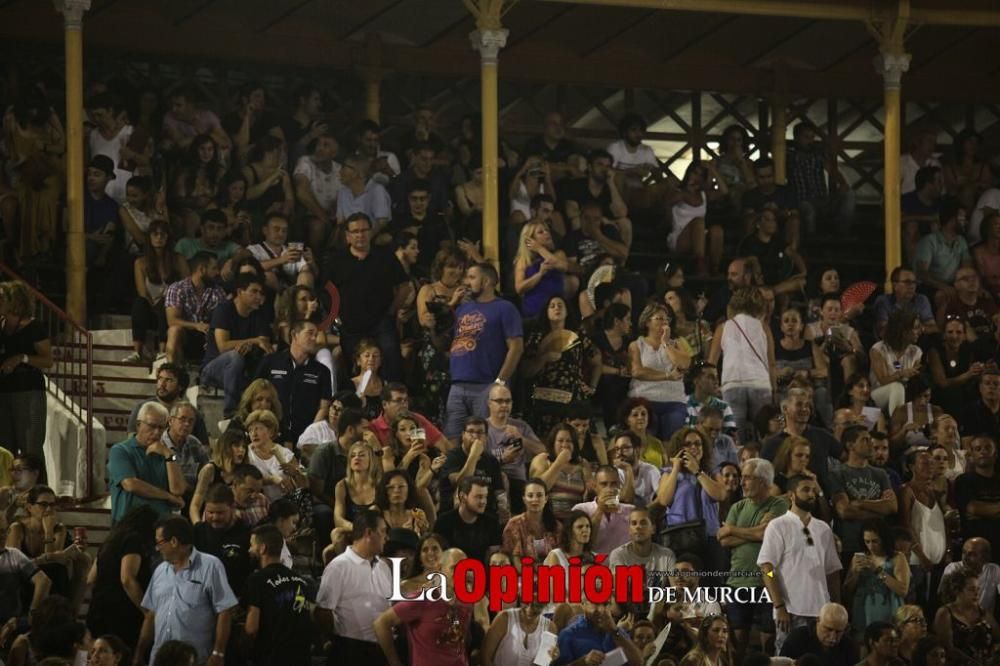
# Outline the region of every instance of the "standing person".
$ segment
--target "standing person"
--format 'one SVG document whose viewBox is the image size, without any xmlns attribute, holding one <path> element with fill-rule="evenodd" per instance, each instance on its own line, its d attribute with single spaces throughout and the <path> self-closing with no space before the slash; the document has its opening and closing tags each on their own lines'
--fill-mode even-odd
<svg viewBox="0 0 1000 666">
<path fill-rule="evenodd" d="M 774 481 L 774 467 L 767 461 L 757 457 L 743 462 L 741 482 L 744 498 L 731 507 L 717 534 L 720 545 L 730 550 L 730 561 L 729 570 L 733 572 L 726 582 L 731 587 L 763 587 L 762 576 L 751 574 L 760 570 L 757 562 L 761 549 L 766 528 L 769 523 L 787 512 L 789 504 L 785 497 L 770 495 L 770 488 Z M 736 663 L 742 664 L 753 628 L 758 627 L 760 634 L 761 645 L 766 655 L 769 651 L 769 645 L 774 639 L 773 607 L 767 601 L 750 604 L 730 604 L 725 608 L 734 637 Z"/>
<path fill-rule="evenodd" d="M 830 485 L 829 472 L 829 457 L 839 461 L 843 449 L 841 443 L 827 430 L 809 424 L 813 409 L 808 392 L 802 389 L 790 389 L 781 403 L 781 419 L 784 424 L 783 430 L 767 438 L 763 443 L 761 457 L 774 461 L 781 446 L 789 436 L 797 436 L 805 438 L 810 444 L 809 469 L 816 475 L 816 479 L 822 489 L 829 490 Z"/>
<path fill-rule="evenodd" d="M 111 633 L 126 637 L 129 646 L 134 647 L 143 623 L 142 599 L 151 577 L 153 568 L 155 523 L 158 515 L 149 506 L 141 506 L 132 510 L 112 529 L 99 549 L 98 554 L 87 576 L 87 581 L 91 588 L 91 596 L 85 623 L 93 636 Z"/>
<path fill-rule="evenodd" d="M 181 637 L 195 648 L 199 663 L 205 663 L 209 666 L 221 666 L 224 662 L 226 648 L 229 639 L 233 612 L 239 602 L 227 582 L 223 564 L 214 556 L 199 552 L 193 545 L 193 528 L 183 517 L 169 515 L 156 523 L 155 539 L 156 547 L 164 561 L 156 568 L 142 602 L 145 616 L 133 664 L 140 666 L 145 662 L 145 655 L 151 644 L 150 663 L 155 663 L 157 652 L 168 641 Z"/>
<path fill-rule="evenodd" d="M 609 555 L 608 564 L 613 569 L 618 566 L 629 565 L 641 565 L 645 574 L 643 583 L 647 586 L 664 587 L 669 586 L 668 573 L 674 571 L 677 559 L 673 551 L 665 546 L 652 542 L 656 530 L 648 508 L 634 507 L 629 514 L 629 541 L 613 550 Z"/>
<path fill-rule="evenodd" d="M 708 362 L 717 366 L 721 356 L 725 357 L 721 378 L 723 399 L 732 408 L 737 429 L 746 436 L 744 441 L 752 441 L 750 430 L 753 416 L 763 407 L 772 401 L 776 365 L 773 339 L 769 329 L 760 322 L 766 316 L 767 304 L 760 289 L 749 287 L 736 290 L 729 302 L 727 320 L 718 326 L 713 336 Z"/>
<path fill-rule="evenodd" d="M 683 381 L 684 373 L 691 364 L 691 355 L 685 343 L 674 338 L 672 334 L 675 317 L 668 305 L 652 304 L 644 309 L 639 318 L 638 327 L 641 336 L 629 345 L 630 374 L 632 378 L 629 396 L 648 400 L 656 420 L 656 434 L 662 440 L 666 440 L 686 422 L 687 408 Z"/>
<path fill-rule="evenodd" d="M 450 358 L 451 384 L 446 407 L 445 435 L 453 441 L 457 438 L 467 417 L 472 415 L 484 417 L 489 413 L 486 404 L 489 388 L 496 383 L 506 385 L 514 373 L 524 348 L 521 316 L 512 304 L 496 295 L 499 279 L 496 269 L 489 263 L 479 263 L 467 269 L 464 285 L 471 300 L 459 306 L 455 314 L 455 334 L 451 346 Z"/>
<path fill-rule="evenodd" d="M 844 583 L 844 600 L 853 597 L 852 616 L 855 622 L 855 634 L 857 638 L 863 632 L 862 628 L 879 621 L 891 621 L 893 613 L 903 605 L 905 596 L 909 590 L 910 570 L 905 554 L 895 550 L 891 531 L 883 520 L 869 519 L 863 525 L 864 551 L 853 554 Z"/>
<path fill-rule="evenodd" d="M 309 425 L 325 421 L 333 393 L 330 370 L 316 359 L 318 327 L 310 321 L 300 320 L 292 324 L 290 330 L 290 344 L 288 349 L 271 353 L 264 357 L 257 371 L 257 377 L 270 381 L 277 391 L 282 407 L 283 420 L 280 424 L 280 441 L 297 443 L 301 435 Z"/>
<path fill-rule="evenodd" d="M 334 633 L 334 652 L 329 655 L 327 663 L 363 664 L 377 666 L 385 664 L 386 660 L 377 643 L 377 636 L 373 626 L 380 615 L 390 607 L 388 600 L 392 589 L 392 576 L 389 564 L 380 557 L 386 542 L 387 527 L 380 511 L 365 511 L 355 517 L 351 533 L 352 542 L 343 553 L 332 560 L 325 568 L 317 594 L 315 616 L 317 627 L 326 634 Z"/>
<path fill-rule="evenodd" d="M 833 533 L 828 524 L 812 516 L 820 489 L 815 480 L 804 476 L 789 478 L 789 487 L 792 497 L 792 505 L 787 513 L 770 521 L 765 529 L 761 549 L 756 562 L 763 574 L 762 579 L 772 601 L 776 630 L 775 648 L 780 653 L 789 633 L 797 627 L 808 626 L 810 618 L 818 618 L 824 605 L 831 601 L 839 602 L 841 585 L 840 580 L 841 563 L 836 550 Z M 812 581 L 807 585 L 799 585 L 794 581 Z"/>
<path fill-rule="evenodd" d="M 511 511 L 517 513 L 524 511 L 523 497 L 524 485 L 527 479 L 526 464 L 536 455 L 545 451 L 544 445 L 529 424 L 522 420 L 512 417 L 513 403 L 511 391 L 505 386 L 495 385 L 489 390 L 487 426 L 487 444 L 486 451 L 494 456 L 501 463 L 502 469 L 508 480 Z"/>
<path fill-rule="evenodd" d="M 376 340 L 384 358 L 383 377 L 389 381 L 400 381 L 402 377 L 402 360 L 395 315 L 410 296 L 410 283 L 400 264 L 388 248 L 372 246 L 373 232 L 372 219 L 364 213 L 353 213 L 343 222 L 347 235 L 348 247 L 334 252 L 325 263 L 328 271 L 327 278 L 339 289 L 341 300 L 340 317 L 343 323 L 341 334 L 342 355 L 344 359 L 353 359 L 356 349 L 363 338 L 372 338 Z"/>
<path fill-rule="evenodd" d="M 51 367 L 53 363 L 51 344 L 45 329 L 34 317 L 35 305 L 33 297 L 25 284 L 19 281 L 0 282 L 0 444 L 15 452 L 31 453 L 42 457 L 46 433 L 46 383 L 42 371 Z"/>
<path fill-rule="evenodd" d="M 597 386 L 596 397 L 601 409 L 605 424 L 614 423 L 621 395 L 627 394 L 630 383 L 630 372 L 628 354 L 629 340 L 632 328 L 630 307 L 622 303 L 612 303 L 605 311 L 593 336 L 594 343 L 601 354 L 601 376 Z"/>
<path fill-rule="evenodd" d="M 182 508 L 185 504 L 184 495 L 187 489 L 179 459 L 161 439 L 162 433 L 168 428 L 168 411 L 157 402 L 148 402 L 140 408 L 137 419 L 138 429 L 132 437 L 113 446 L 108 455 L 108 474 L 111 491 L 111 513 L 112 525 L 120 521 L 129 510 L 136 506 L 149 505 L 159 514 L 164 514 L 175 508 Z"/>
<path fill-rule="evenodd" d="M 977 436 L 972 439 L 970 469 L 956 478 L 954 489 L 957 505 L 962 517 L 962 530 L 964 539 L 979 537 L 990 543 L 1000 543 L 1000 530 L 997 519 L 1000 515 L 1000 486 L 996 469 L 996 445 L 993 439 L 987 436 Z"/>
<path fill-rule="evenodd" d="M 886 471 L 870 465 L 872 454 L 872 437 L 864 425 L 853 425 L 846 427 L 840 439 L 848 455 L 845 464 L 830 472 L 831 498 L 837 517 L 837 533 L 842 542 L 842 554 L 845 559 L 851 554 L 863 552 L 865 545 L 862 532 L 863 521 L 873 518 L 886 518 L 896 513 L 898 509 L 897 498 Z"/>
<path fill-rule="evenodd" d="M 307 592 L 309 583 L 280 562 L 284 540 L 278 528 L 268 524 L 255 528 L 250 537 L 250 556 L 260 567 L 247 578 L 244 600 L 248 609 L 244 632 L 251 645 L 254 663 L 260 666 L 307 666 L 311 663 L 312 625 L 309 614 Z"/>
<path fill-rule="evenodd" d="M 904 528 L 909 528 L 914 540 L 909 564 L 916 583 L 917 602 L 928 609 L 941 576 L 941 568 L 948 549 L 948 535 L 944 515 L 946 508 L 945 499 L 936 493 L 931 485 L 933 460 L 927 451 L 919 449 L 908 454 L 907 459 L 911 475 L 910 480 L 900 488 L 899 497 L 900 520 Z"/>
<path fill-rule="evenodd" d="M 251 571 L 249 551 L 250 541 L 250 529 L 243 522 L 238 520 L 234 509 L 235 499 L 231 488 L 222 484 L 217 484 L 210 488 L 206 496 L 204 516 L 205 520 L 193 526 L 193 544 L 199 551 L 219 558 L 225 569 L 226 577 L 230 587 L 239 598 L 243 597 L 246 581 Z"/>
<path fill-rule="evenodd" d="M 457 563 L 466 556 L 460 549 L 452 548 L 441 554 L 441 570 L 448 592 L 446 597 L 430 601 L 402 601 L 385 611 L 374 621 L 374 632 L 382 652 L 379 661 L 370 663 L 404 666 L 393 641 L 393 627 L 405 625 L 411 666 L 470 666 L 466 646 L 473 617 L 473 607 L 454 600 L 454 571 Z"/>
<path fill-rule="evenodd" d="M 196 420 L 197 411 L 193 404 L 183 400 L 175 403 L 170 409 L 169 424 L 161 437 L 163 442 L 178 459 L 186 484 L 186 493 L 190 493 L 197 486 L 199 470 L 209 463 L 208 448 L 196 437 L 192 433 Z"/>
</svg>

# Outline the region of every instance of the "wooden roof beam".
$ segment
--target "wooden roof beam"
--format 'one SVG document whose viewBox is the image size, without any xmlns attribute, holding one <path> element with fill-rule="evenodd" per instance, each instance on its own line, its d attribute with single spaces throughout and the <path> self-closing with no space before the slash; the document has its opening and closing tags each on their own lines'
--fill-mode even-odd
<svg viewBox="0 0 1000 666">
<path fill-rule="evenodd" d="M 855 20 L 866 21 L 875 18 L 877 13 L 866 7 L 858 5 L 842 5 L 804 0 L 756 0 L 752 1 L 742 0 L 541 0 L 548 2 L 569 2 L 573 4 L 667 10 L 799 18 L 821 20 Z M 909 19 L 912 23 L 919 24 L 963 26 L 1000 26 L 1000 12 L 984 10 L 948 9 L 928 9 L 912 8 Z"/>
</svg>

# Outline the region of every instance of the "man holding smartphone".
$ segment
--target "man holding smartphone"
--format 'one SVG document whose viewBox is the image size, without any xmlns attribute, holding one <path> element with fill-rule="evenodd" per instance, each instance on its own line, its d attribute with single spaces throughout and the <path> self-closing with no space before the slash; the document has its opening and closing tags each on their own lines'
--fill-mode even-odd
<svg viewBox="0 0 1000 666">
<path fill-rule="evenodd" d="M 519 514 L 525 511 L 523 495 L 527 479 L 526 465 L 536 455 L 545 451 L 545 447 L 531 427 L 524 421 L 511 417 L 512 405 L 512 393 L 506 386 L 496 384 L 490 390 L 488 398 L 488 414 L 487 451 L 498 459 L 509 483 L 510 490 L 509 494 L 512 514 Z"/>
</svg>

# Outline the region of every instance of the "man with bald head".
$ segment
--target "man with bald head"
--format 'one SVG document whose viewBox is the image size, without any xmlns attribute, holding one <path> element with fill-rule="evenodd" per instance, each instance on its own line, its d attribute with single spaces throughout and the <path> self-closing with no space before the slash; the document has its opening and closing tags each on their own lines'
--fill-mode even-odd
<svg viewBox="0 0 1000 666">
<path fill-rule="evenodd" d="M 522 420 L 512 417 L 512 394 L 508 387 L 496 384 L 489 391 L 487 407 L 488 411 L 487 452 L 496 458 L 500 463 L 509 483 L 509 496 L 512 514 L 518 514 L 524 512 L 523 494 L 527 478 L 526 469 L 527 465 L 536 455 L 545 451 L 545 447 L 529 424 Z"/>
<path fill-rule="evenodd" d="M 963 567 L 977 575 L 978 579 L 980 607 L 990 613 L 994 611 L 1000 580 L 1000 565 L 992 562 L 992 550 L 990 542 L 980 537 L 975 537 L 964 541 L 962 548 L 962 561 L 949 563 L 944 570 L 941 580 Z"/>
<path fill-rule="evenodd" d="M 467 556 L 462 550 L 451 548 L 441 554 L 441 576 L 432 576 L 432 586 L 442 582 L 451 601 L 440 600 L 438 592 L 433 594 L 434 599 L 407 601 L 397 603 L 377 618 L 373 624 L 376 639 L 384 654 L 389 666 L 403 666 L 404 664 L 395 646 L 392 628 L 407 625 L 406 636 L 413 665 L 433 664 L 437 666 L 468 666 L 465 646 L 473 615 L 473 606 L 456 601 L 454 590 L 455 585 L 454 574 L 457 564 Z"/>
<path fill-rule="evenodd" d="M 849 619 L 847 609 L 838 603 L 827 603 L 822 608 L 815 627 L 798 627 L 791 632 L 780 650 L 780 656 L 797 659 L 807 654 L 819 655 L 821 662 L 830 666 L 852 666 L 859 661 L 857 648 L 847 633 Z"/>
</svg>

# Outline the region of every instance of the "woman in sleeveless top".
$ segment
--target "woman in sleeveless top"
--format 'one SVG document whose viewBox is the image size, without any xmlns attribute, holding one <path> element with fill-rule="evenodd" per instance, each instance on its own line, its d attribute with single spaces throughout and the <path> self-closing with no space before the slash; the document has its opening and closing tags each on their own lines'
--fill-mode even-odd
<svg viewBox="0 0 1000 666">
<path fill-rule="evenodd" d="M 684 339 L 690 347 L 693 359 L 703 360 L 708 354 L 712 338 L 712 330 L 706 321 L 700 317 L 699 306 L 692 297 L 684 288 L 667 288 L 661 300 L 670 307 L 675 316 L 675 336 Z"/>
<path fill-rule="evenodd" d="M 353 521 L 359 513 L 376 505 L 377 486 L 382 474 L 382 465 L 377 463 L 374 459 L 371 446 L 363 441 L 353 443 L 349 448 L 347 454 L 348 465 L 346 477 L 337 483 L 334 494 L 334 528 L 331 534 L 331 544 L 324 552 L 324 562 L 328 561 L 328 557 L 338 554 L 348 545 L 350 535 L 353 529 Z"/>
<path fill-rule="evenodd" d="M 289 216 L 292 212 L 295 200 L 291 181 L 281 162 L 282 149 L 280 140 L 265 134 L 250 152 L 250 163 L 242 170 L 248 184 L 246 196 L 251 214 L 262 217 L 272 212 L 279 212 Z"/>
<path fill-rule="evenodd" d="M 589 466 L 579 455 L 580 446 L 575 428 L 565 423 L 556 426 L 550 431 L 547 441 L 548 451 L 536 455 L 530 466 L 529 477 L 541 479 L 548 489 L 548 501 L 557 519 L 562 520 L 568 516 L 575 505 L 584 502 L 591 475 Z"/>
<path fill-rule="evenodd" d="M 691 352 L 684 341 L 673 338 L 674 314 L 666 304 L 651 303 L 644 308 L 638 322 L 640 337 L 629 345 L 630 372 L 632 379 L 628 396 L 643 398 L 648 401 L 655 420 L 655 431 L 660 440 L 666 440 L 687 421 L 687 398 L 684 390 L 683 377 L 691 362 Z"/>
<path fill-rule="evenodd" d="M 126 200 L 119 210 L 119 216 L 126 233 L 126 249 L 131 256 L 142 256 L 150 226 L 155 221 L 169 222 L 169 215 L 160 193 L 154 194 L 151 178 L 143 176 L 136 176 L 129 179 L 126 189 Z"/>
<path fill-rule="evenodd" d="M 849 408 L 856 417 L 860 417 L 869 430 L 876 430 L 880 432 L 888 432 L 885 415 L 871 400 L 871 390 L 870 383 L 867 377 L 860 373 L 854 373 L 846 378 L 844 384 L 844 392 L 840 400 L 839 408 Z"/>
<path fill-rule="evenodd" d="M 899 310 L 892 313 L 887 322 L 883 339 L 870 348 L 871 382 L 873 387 L 872 398 L 880 408 L 887 409 L 891 415 L 905 401 L 905 385 L 921 373 L 923 352 L 915 343 L 922 330 L 921 324 L 916 314 L 909 310 Z"/>
<path fill-rule="evenodd" d="M 909 587 L 910 569 L 904 553 L 895 552 L 893 534 L 883 521 L 877 519 L 866 521 L 863 527 L 864 553 L 856 553 L 851 561 L 844 584 L 845 598 L 853 597 L 852 618 L 856 636 L 860 636 L 868 625 L 877 621 L 891 622 L 894 613 L 903 603 Z"/>
<path fill-rule="evenodd" d="M 771 404 L 775 379 L 773 369 L 776 365 L 773 339 L 768 329 L 761 322 L 767 307 L 762 292 L 757 288 L 752 287 L 738 289 L 731 298 L 728 309 L 729 318 L 717 327 L 709 355 L 709 363 L 718 367 L 721 358 L 722 363 L 721 382 L 722 396 L 732 409 L 738 429 L 747 435 L 745 441 L 751 441 L 750 431 L 753 419 L 762 407 Z"/>
<path fill-rule="evenodd" d="M 134 262 L 134 281 L 137 295 L 132 308 L 132 335 L 134 352 L 125 358 L 123 362 L 138 362 L 147 357 L 144 353 L 145 340 L 149 331 L 156 331 L 161 349 L 166 340 L 167 324 L 164 296 L 168 285 L 188 276 L 188 267 L 184 257 L 174 251 L 168 222 L 156 220 L 149 225 L 144 254 Z"/>
<path fill-rule="evenodd" d="M 974 248 L 973 253 L 976 267 L 981 277 L 983 285 L 990 293 L 996 301 L 1000 296 L 1000 213 L 994 213 L 987 216 L 982 220 L 981 232 L 983 241 Z"/>
<path fill-rule="evenodd" d="M 933 441 L 944 449 L 948 456 L 943 472 L 944 478 L 953 483 L 961 474 L 965 473 L 967 465 L 966 452 L 961 449 L 961 441 L 957 422 L 951 415 L 943 414 L 935 421 L 933 429 Z"/>
<path fill-rule="evenodd" d="M 530 319 L 545 316 L 544 306 L 552 296 L 562 296 L 566 290 L 565 277 L 569 265 L 564 252 L 556 248 L 551 233 L 546 224 L 538 222 L 530 222 L 523 225 L 519 238 L 518 249 L 514 264 L 514 281 L 516 293 L 522 297 L 521 309 L 523 317 Z"/>
<path fill-rule="evenodd" d="M 960 568 L 944 578 L 941 585 L 940 596 L 945 605 L 938 609 L 934 622 L 934 633 L 948 649 L 949 664 L 963 664 L 978 665 L 991 663 L 993 647 L 1000 635 L 1000 628 L 992 613 L 980 608 L 977 576 L 964 568 Z"/>
<path fill-rule="evenodd" d="M 918 602 L 923 605 L 930 601 L 937 588 L 937 582 L 948 547 L 948 533 L 944 516 L 945 511 L 944 498 L 935 491 L 931 484 L 934 463 L 930 454 L 923 449 L 909 453 L 907 459 L 912 476 L 911 480 L 901 487 L 899 495 L 901 524 L 905 527 L 909 527 L 914 539 L 910 560 L 913 576 L 917 581 Z"/>
<path fill-rule="evenodd" d="M 197 484 L 189 508 L 189 519 L 195 524 L 203 520 L 202 514 L 204 499 L 208 489 L 216 483 L 223 483 L 228 486 L 232 485 L 234 478 L 233 472 L 237 466 L 245 462 L 247 450 L 247 437 L 242 428 L 234 427 L 225 430 L 212 448 L 210 462 L 199 470 Z"/>
<path fill-rule="evenodd" d="M 446 401 L 450 386 L 450 373 L 448 355 L 451 331 L 454 323 L 454 311 L 466 296 L 466 290 L 462 283 L 467 261 L 464 254 L 456 249 L 448 247 L 437 252 L 431 267 L 432 282 L 423 286 L 417 294 L 417 317 L 422 330 L 422 343 L 417 355 L 423 390 L 411 393 L 412 407 L 436 422 L 444 422 Z"/>
<path fill-rule="evenodd" d="M 550 566 L 559 565 L 565 573 L 565 586 L 569 590 L 570 580 L 570 558 L 576 558 L 582 564 L 593 563 L 595 555 L 592 549 L 592 525 L 588 514 L 580 510 L 573 510 L 562 521 L 561 539 L 558 547 L 551 550 L 543 563 Z M 560 620 L 556 617 L 557 625 Z"/>
<path fill-rule="evenodd" d="M 709 474 L 713 467 L 711 443 L 701 430 L 685 426 L 675 434 L 668 444 L 670 461 L 653 502 L 667 509 L 663 521 L 665 526 L 672 526 L 703 519 L 707 537 L 714 542 L 720 524 L 719 503 L 727 499 L 728 493 L 724 485 Z M 708 554 L 704 549 L 699 555 L 705 558 Z"/>
<path fill-rule="evenodd" d="M 554 633 L 555 629 L 551 621 L 543 616 L 544 604 L 534 602 L 518 608 L 504 610 L 495 618 L 485 636 L 480 651 L 482 666 L 531 666 L 540 647 L 543 634 L 547 631 Z"/>
<path fill-rule="evenodd" d="M 935 421 L 944 414 L 940 407 L 931 404 L 931 391 L 922 378 L 916 377 L 908 383 L 906 390 L 906 403 L 895 410 L 890 421 L 890 443 L 894 450 L 906 450 L 916 446 L 926 446 L 930 443 Z"/>
<path fill-rule="evenodd" d="M 958 319 L 947 319 L 941 341 L 929 351 L 929 363 L 933 385 L 933 402 L 949 414 L 961 414 L 973 396 L 976 379 L 981 376 L 984 368 L 983 363 L 975 361 L 972 343 L 968 342 L 965 322 Z"/>
<path fill-rule="evenodd" d="M 683 255 L 693 255 L 696 263 L 696 274 L 701 275 L 717 271 L 722 253 L 722 231 L 720 227 L 706 228 L 705 219 L 709 201 L 714 201 L 728 195 L 728 187 L 712 163 L 692 162 L 685 173 L 680 187 L 671 199 L 672 227 L 667 239 L 669 249 Z M 712 187 L 713 181 L 718 187 Z"/>
<path fill-rule="evenodd" d="M 789 382 L 796 377 L 803 377 L 814 387 L 815 395 L 814 403 L 825 423 L 832 423 L 832 404 L 830 400 L 828 380 L 829 373 L 827 357 L 813 342 L 803 338 L 804 326 L 801 312 L 795 307 L 785 309 L 781 316 L 781 325 L 782 337 L 775 346 L 775 354 L 779 392 L 779 399 L 783 398 Z"/>
</svg>

